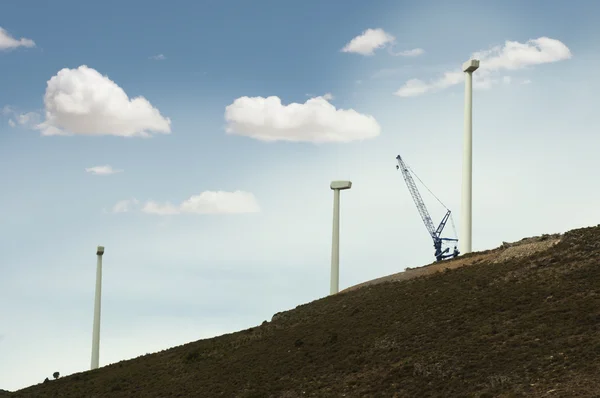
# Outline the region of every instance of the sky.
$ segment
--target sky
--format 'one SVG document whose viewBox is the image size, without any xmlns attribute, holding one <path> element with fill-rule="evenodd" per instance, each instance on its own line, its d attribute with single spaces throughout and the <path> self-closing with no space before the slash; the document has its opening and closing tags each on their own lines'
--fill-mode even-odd
<svg viewBox="0 0 600 398">
<path fill-rule="evenodd" d="M 104 245 L 100 366 L 257 325 L 276 313 L 329 295 L 332 222 L 332 180 L 351 180 L 354 186 L 341 194 L 340 289 L 434 261 L 432 243 L 395 162 L 399 153 L 421 180 L 452 211 L 458 233 L 460 223 L 464 82 L 461 63 L 476 57 L 482 66 L 474 73 L 473 136 L 473 251 L 485 250 L 529 236 L 566 231 L 600 223 L 600 188 L 597 183 L 599 131 L 600 49 L 599 1 L 516 1 L 291 1 L 180 1 L 176 6 L 164 1 L 103 2 L 7 0 L 0 3 L 0 377 L 0 389 L 16 390 L 42 381 L 56 371 L 66 375 L 90 369 L 97 244 Z M 446 211 L 422 184 L 418 185 L 436 225 Z"/>
</svg>

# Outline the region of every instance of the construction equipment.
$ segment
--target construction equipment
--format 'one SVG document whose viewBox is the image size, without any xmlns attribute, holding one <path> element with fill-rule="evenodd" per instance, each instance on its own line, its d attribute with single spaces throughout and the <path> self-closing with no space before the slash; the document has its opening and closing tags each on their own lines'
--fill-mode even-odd
<svg viewBox="0 0 600 398">
<path fill-rule="evenodd" d="M 423 221 L 433 241 L 435 250 L 435 257 L 438 262 L 450 258 L 456 258 L 460 253 L 457 248 L 458 239 L 454 238 L 445 238 L 441 236 L 448 220 L 450 220 L 454 231 L 454 236 L 456 236 L 456 231 L 450 210 L 436 197 L 404 162 L 399 154 L 396 158 L 398 162 L 396 168 L 401 170 L 403 176 L 411 195 Z M 432 219 L 413 179 L 411 174 L 415 175 L 423 185 L 447 211 L 437 228 L 435 228 Z M 454 249 L 452 253 L 449 253 L 452 242 L 454 242 Z"/>
</svg>

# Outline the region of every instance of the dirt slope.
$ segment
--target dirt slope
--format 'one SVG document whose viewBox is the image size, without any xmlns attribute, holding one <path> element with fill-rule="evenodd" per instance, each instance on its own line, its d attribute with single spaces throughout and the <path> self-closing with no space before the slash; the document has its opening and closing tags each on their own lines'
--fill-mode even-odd
<svg viewBox="0 0 600 398">
<path fill-rule="evenodd" d="M 449 270 L 395 282 L 381 281 L 316 301 L 276 315 L 272 321 L 248 330 L 188 344 L 161 352 L 41 384 L 13 393 L 12 397 L 312 397 L 592 397 L 600 394 L 600 226 L 528 242 L 553 241 L 538 250 L 508 245 L 486 252 L 473 254 L 444 264 Z"/>
<path fill-rule="evenodd" d="M 499 248 L 482 252 L 473 253 L 453 259 L 440 262 L 436 262 L 422 267 L 409 269 L 405 271 L 365 282 L 348 288 L 339 293 L 343 293 L 363 287 L 386 282 L 409 280 L 414 278 L 433 274 L 448 269 L 454 269 L 483 262 L 502 262 L 511 259 L 530 256 L 538 252 L 543 251 L 560 242 L 561 234 L 554 234 L 552 235 L 544 235 L 539 237 L 525 238 L 517 242 L 512 243 L 504 242 Z"/>
</svg>

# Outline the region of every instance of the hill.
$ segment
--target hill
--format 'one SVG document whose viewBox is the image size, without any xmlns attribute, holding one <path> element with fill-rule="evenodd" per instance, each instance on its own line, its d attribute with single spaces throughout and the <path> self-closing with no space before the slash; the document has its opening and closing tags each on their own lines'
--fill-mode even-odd
<svg viewBox="0 0 600 398">
<path fill-rule="evenodd" d="M 283 397 L 515 397 L 587 397 L 597 396 L 600 389 L 600 231 L 599 226 L 502 245 L 496 249 L 465 256 L 380 280 L 275 315 L 272 320 L 254 328 L 181 346 L 13 392 L 10 397 Z"/>
</svg>

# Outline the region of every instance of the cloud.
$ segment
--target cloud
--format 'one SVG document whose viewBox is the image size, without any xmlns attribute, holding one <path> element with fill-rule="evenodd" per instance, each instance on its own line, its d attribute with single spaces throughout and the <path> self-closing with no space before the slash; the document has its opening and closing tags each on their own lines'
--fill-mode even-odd
<svg viewBox="0 0 600 398">
<path fill-rule="evenodd" d="M 503 46 L 496 46 L 491 49 L 474 53 L 471 58 L 480 60 L 480 68 L 474 74 L 474 87 L 486 89 L 501 81 L 506 83 L 506 79 L 499 80 L 496 76 L 501 71 L 512 71 L 542 64 L 551 63 L 569 59 L 573 56 L 565 44 L 558 40 L 545 37 L 541 37 L 522 43 L 511 41 L 506 41 Z M 426 82 L 419 79 L 409 80 L 394 94 L 403 97 L 409 97 L 442 90 L 448 87 L 461 83 L 464 79 L 464 74 L 458 67 L 456 70 L 447 72 L 437 79 Z"/>
<path fill-rule="evenodd" d="M 36 112 L 31 112 L 21 113 L 17 111 L 14 107 L 8 106 L 4 106 L 2 109 L 2 113 L 3 115 L 11 117 L 8 122 L 11 127 L 22 126 L 29 128 L 34 128 L 39 122 L 41 118 L 40 114 Z"/>
<path fill-rule="evenodd" d="M 101 166 L 96 166 L 88 168 L 85 169 L 86 172 L 96 175 L 109 175 L 117 173 L 123 172 L 123 170 L 115 169 L 111 168 L 113 167 L 109 165 L 105 165 Z"/>
<path fill-rule="evenodd" d="M 522 81 L 521 84 L 524 85 L 530 84 L 533 82 L 529 79 L 526 79 Z"/>
<path fill-rule="evenodd" d="M 41 117 L 39 113 L 35 112 L 26 112 L 28 113 L 23 113 L 16 116 L 17 120 L 17 123 L 22 126 L 31 127 L 32 127 L 38 124 Z"/>
<path fill-rule="evenodd" d="M 163 54 L 160 54 L 156 55 L 149 57 L 150 59 L 155 60 L 165 60 L 166 58 Z"/>
<path fill-rule="evenodd" d="M 108 135 L 128 137 L 150 137 L 150 132 L 159 133 L 171 133 L 170 119 L 165 117 L 143 97 L 129 98 L 123 89 L 107 77 L 102 75 L 92 68 L 83 65 L 75 69 L 64 68 L 48 81 L 44 99 L 45 107 L 45 121 L 35 127 L 45 135 Z"/>
<path fill-rule="evenodd" d="M 373 138 L 380 134 L 381 127 L 373 116 L 359 113 L 352 109 L 337 109 L 327 100 L 327 95 L 309 99 L 304 103 L 291 103 L 287 105 L 283 105 L 280 98 L 274 96 L 266 97 L 240 97 L 225 108 L 226 133 L 250 137 L 259 140 L 269 142 L 277 141 L 322 143 L 329 142 L 348 142 Z"/>
<path fill-rule="evenodd" d="M 322 97 L 328 101 L 330 101 L 334 99 L 334 97 L 331 93 L 327 93 L 322 96 Z M 306 96 L 309 97 L 316 97 L 313 94 L 307 93 Z"/>
<path fill-rule="evenodd" d="M 168 202 L 161 203 L 151 200 L 141 204 L 136 198 L 122 200 L 116 203 L 112 208 L 112 213 L 123 213 L 131 211 L 136 208 L 140 208 L 142 212 L 161 216 L 187 214 L 231 214 L 254 213 L 260 212 L 260 208 L 256 199 L 252 193 L 241 191 L 228 192 L 222 191 L 205 191 L 201 193 L 193 196 L 176 205 Z"/>
<path fill-rule="evenodd" d="M 385 47 L 388 44 L 395 42 L 395 37 L 387 33 L 383 29 L 377 28 L 379 29 L 367 29 L 360 35 L 354 38 L 343 47 L 340 51 L 347 53 L 355 53 L 366 56 L 370 56 L 373 55 L 375 50 Z"/>
<path fill-rule="evenodd" d="M 397 56 L 412 57 L 416 57 L 424 54 L 425 53 L 424 49 L 420 48 L 413 48 L 415 49 L 401 51 L 395 53 L 390 50 L 390 54 Z"/>
<path fill-rule="evenodd" d="M 118 202 L 113 206 L 112 211 L 114 213 L 123 213 L 131 211 L 133 207 L 137 206 L 140 203 L 137 199 L 134 198 L 130 199 L 122 200 Z"/>
<path fill-rule="evenodd" d="M 198 195 L 192 196 L 178 205 L 174 205 L 170 203 L 158 203 L 153 201 L 149 201 L 142 207 L 142 211 L 149 214 L 164 215 L 193 214 L 230 214 L 253 213 L 260 212 L 260 208 L 256 199 L 252 193 L 241 191 L 228 192 L 220 191 L 204 191 Z"/>
<path fill-rule="evenodd" d="M 152 201 L 148 201 L 141 210 L 144 212 L 149 214 L 162 215 L 160 216 L 169 215 L 175 215 L 180 214 L 179 207 L 168 203 L 159 204 L 159 203 Z"/>
<path fill-rule="evenodd" d="M 428 83 L 425 82 L 419 79 L 409 79 L 400 89 L 395 92 L 396 95 L 403 97 L 407 97 L 421 95 L 431 91 L 438 91 L 459 83 L 464 80 L 464 72 L 460 71 L 445 72 L 438 80 Z"/>
<path fill-rule="evenodd" d="M 396 40 L 394 36 L 386 32 L 380 28 L 375 29 L 367 29 L 360 35 L 355 37 L 342 48 L 341 51 L 347 53 L 354 53 L 366 56 L 370 56 L 374 55 L 375 50 L 387 47 L 390 54 L 395 56 L 414 57 L 424 54 L 425 51 L 421 48 L 417 48 L 396 52 L 392 52 L 392 46 L 396 45 Z"/>
<path fill-rule="evenodd" d="M 521 43 L 513 41 L 506 41 L 504 47 L 496 46 L 489 50 L 477 52 L 472 57 L 485 61 L 480 68 L 484 70 L 514 70 L 536 65 L 555 62 L 563 60 L 570 59 L 572 55 L 568 47 L 563 43 L 558 40 L 545 37 L 531 40 L 525 43 Z"/>
<path fill-rule="evenodd" d="M 30 39 L 24 38 L 16 39 L 12 36 L 4 29 L 0 26 L 0 50 L 11 50 L 20 47 L 32 48 L 36 45 L 34 41 Z"/>
</svg>

